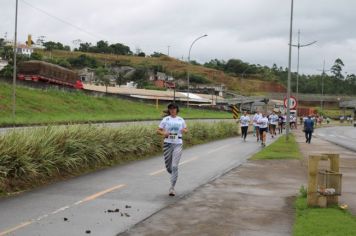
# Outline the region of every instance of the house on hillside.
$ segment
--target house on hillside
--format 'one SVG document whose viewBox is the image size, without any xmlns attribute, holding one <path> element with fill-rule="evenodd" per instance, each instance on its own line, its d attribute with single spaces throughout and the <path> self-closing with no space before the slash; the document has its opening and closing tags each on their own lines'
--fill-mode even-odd
<svg viewBox="0 0 356 236">
<path fill-rule="evenodd" d="M 21 55 L 24 55 L 30 57 L 34 51 L 34 49 L 33 48 L 28 46 L 24 44 L 19 44 L 17 47 L 17 53 Z"/>
<path fill-rule="evenodd" d="M 150 81 L 152 81 L 156 87 L 163 88 L 173 89 L 175 88 L 174 77 L 168 75 L 162 72 L 158 72 L 155 74 L 151 74 L 150 77 Z"/>
<path fill-rule="evenodd" d="M 84 69 L 78 71 L 78 73 L 80 80 L 84 83 L 88 83 L 90 84 L 94 82 L 95 78 L 95 73 L 94 69 L 91 69 L 87 67 L 86 68 L 82 68 Z"/>
</svg>

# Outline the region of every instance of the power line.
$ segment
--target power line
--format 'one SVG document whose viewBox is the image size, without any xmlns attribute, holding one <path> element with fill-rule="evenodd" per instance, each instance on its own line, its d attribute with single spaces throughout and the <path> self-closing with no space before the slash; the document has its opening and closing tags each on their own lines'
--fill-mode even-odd
<svg viewBox="0 0 356 236">
<path fill-rule="evenodd" d="M 42 9 L 31 4 L 24 0 L 19 0 L 22 2 L 32 8 L 43 13 L 44 14 L 64 24 L 68 25 L 93 37 L 97 39 L 101 39 L 103 38 L 98 35 L 97 35 L 94 33 L 88 31 L 80 27 L 58 17 Z"/>
</svg>

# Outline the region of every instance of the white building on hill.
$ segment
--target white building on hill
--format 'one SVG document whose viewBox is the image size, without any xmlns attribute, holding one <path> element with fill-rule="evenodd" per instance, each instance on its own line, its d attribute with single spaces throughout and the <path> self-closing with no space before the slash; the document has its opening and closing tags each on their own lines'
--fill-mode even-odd
<svg viewBox="0 0 356 236">
<path fill-rule="evenodd" d="M 24 44 L 21 44 L 17 46 L 17 53 L 22 55 L 31 56 L 31 55 L 34 51 L 34 49 Z"/>
</svg>

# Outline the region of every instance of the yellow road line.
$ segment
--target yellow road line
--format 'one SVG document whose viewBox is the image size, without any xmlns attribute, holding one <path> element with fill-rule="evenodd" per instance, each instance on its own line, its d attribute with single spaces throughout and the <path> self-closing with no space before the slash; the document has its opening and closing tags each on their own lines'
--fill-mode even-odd
<svg viewBox="0 0 356 236">
<path fill-rule="evenodd" d="M 108 189 L 94 194 L 83 199 L 81 203 L 84 203 L 89 201 L 94 200 L 99 197 L 115 190 L 122 188 L 126 186 L 125 184 L 120 184 L 122 185 L 118 185 Z"/>
<path fill-rule="evenodd" d="M 22 223 L 10 229 L 6 230 L 2 232 L 0 232 L 0 236 L 4 236 L 13 232 L 20 229 L 25 227 L 33 223 L 33 221 L 28 221 L 23 223 Z"/>
<path fill-rule="evenodd" d="M 89 196 L 69 206 L 67 206 L 60 208 L 56 210 L 51 213 L 50 214 L 53 215 L 66 210 L 76 205 L 77 205 L 94 200 L 101 196 L 102 196 L 110 192 L 117 190 L 126 186 L 125 184 L 121 184 L 105 190 L 99 192 Z M 32 224 L 32 223 L 37 222 L 50 216 L 49 215 L 49 214 L 46 214 L 36 219 L 30 220 L 13 227 L 2 232 L 0 232 L 0 236 L 4 236 L 20 229 Z"/>
<path fill-rule="evenodd" d="M 148 175 L 153 176 L 161 174 L 167 170 L 165 169 L 160 169 L 160 170 L 153 172 Z M 187 160 L 180 163 L 179 166 L 183 165 L 196 160 L 198 159 L 198 157 L 194 157 L 192 158 Z"/>
</svg>

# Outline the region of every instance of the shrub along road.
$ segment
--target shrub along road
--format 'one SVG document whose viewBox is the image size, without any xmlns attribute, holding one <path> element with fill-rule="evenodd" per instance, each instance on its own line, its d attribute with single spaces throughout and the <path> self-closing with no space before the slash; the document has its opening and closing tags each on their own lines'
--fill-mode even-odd
<svg viewBox="0 0 356 236">
<path fill-rule="evenodd" d="M 172 198 L 168 197 L 169 177 L 163 168 L 163 161 L 161 156 L 104 170 L 66 181 L 60 182 L 13 197 L 0 200 L 0 236 L 11 232 L 15 235 L 24 235 L 28 236 L 35 235 L 85 235 L 88 229 L 94 235 L 114 235 L 129 228 L 163 208 L 175 202 L 181 197 L 191 192 L 198 187 L 221 175 L 229 170 L 238 166 L 261 148 L 252 138 L 246 144 L 239 138 L 230 138 L 197 146 L 184 150 L 180 168 L 180 174 L 177 186 L 178 197 Z"/>
</svg>

